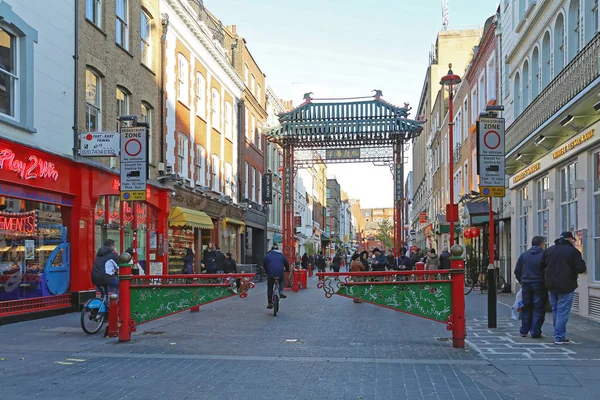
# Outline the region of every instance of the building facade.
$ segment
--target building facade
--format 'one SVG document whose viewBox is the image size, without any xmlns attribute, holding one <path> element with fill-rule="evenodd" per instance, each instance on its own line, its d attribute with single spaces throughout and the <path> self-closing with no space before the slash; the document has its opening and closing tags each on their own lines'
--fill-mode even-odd
<svg viewBox="0 0 600 400">
<path fill-rule="evenodd" d="M 334 255 L 337 248 L 339 248 L 341 242 L 340 235 L 340 224 L 341 202 L 341 189 L 340 185 L 335 178 L 327 178 L 326 217 L 325 234 L 330 258 Z"/>
<path fill-rule="evenodd" d="M 272 191 L 271 204 L 268 208 L 267 241 L 267 248 L 271 248 L 275 243 L 282 244 L 282 172 L 281 168 L 282 162 L 282 151 L 281 147 L 274 143 L 266 140 L 266 172 L 272 174 Z M 286 111 L 272 88 L 268 86 L 266 92 L 266 100 L 267 120 L 264 128 L 271 128 L 279 125 L 278 115 Z"/>
<path fill-rule="evenodd" d="M 509 176 L 510 200 L 509 211 L 512 215 L 512 222 L 510 250 L 515 257 L 530 246 L 533 235 L 545 236 L 549 245 L 564 231 L 571 231 L 577 239 L 576 246 L 581 250 L 588 267 L 587 273 L 580 276 L 578 289 L 575 294 L 573 309 L 582 315 L 600 319 L 600 228 L 598 214 L 600 202 L 599 188 L 600 164 L 599 104 L 597 95 L 600 79 L 597 63 L 600 52 L 599 20 L 597 2 L 578 0 L 553 0 L 537 3 L 532 1 L 506 2 L 501 7 L 502 59 L 504 63 L 502 73 L 502 101 L 505 107 L 506 129 L 506 171 Z"/>
</svg>

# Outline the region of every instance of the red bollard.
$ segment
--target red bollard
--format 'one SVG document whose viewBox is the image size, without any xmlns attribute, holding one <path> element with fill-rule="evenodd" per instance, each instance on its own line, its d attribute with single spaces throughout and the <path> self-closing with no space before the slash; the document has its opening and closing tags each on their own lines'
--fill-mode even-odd
<svg viewBox="0 0 600 400">
<path fill-rule="evenodd" d="M 300 273 L 298 269 L 296 269 L 293 275 L 294 275 L 293 280 L 293 290 L 294 292 L 298 292 L 299 290 L 299 284 L 298 286 L 299 280 L 299 273 Z"/>
<path fill-rule="evenodd" d="M 190 312 L 199 312 L 200 310 L 200 306 L 195 306 L 190 308 Z"/>
<path fill-rule="evenodd" d="M 418 270 L 424 270 L 425 268 L 425 263 L 423 262 L 417 262 L 416 265 L 415 269 Z"/>
<path fill-rule="evenodd" d="M 465 346 L 466 329 L 465 310 L 464 283 L 464 260 L 459 257 L 451 257 L 450 260 L 451 265 L 452 295 L 452 333 L 453 347 L 458 348 L 464 348 Z"/>
<path fill-rule="evenodd" d="M 132 328 L 130 318 L 131 313 L 130 302 L 130 287 L 132 276 L 131 265 L 128 263 L 119 263 L 119 294 L 120 298 L 119 303 L 119 315 L 120 319 L 119 334 L 119 341 L 122 342 L 131 340 L 131 334 Z M 120 256 L 120 261 L 125 261 L 123 258 L 125 253 Z"/>
<path fill-rule="evenodd" d="M 310 263 L 308 266 L 308 277 L 312 277 L 313 275 L 312 266 Z"/>
<path fill-rule="evenodd" d="M 118 337 L 119 335 L 118 316 L 119 318 L 118 309 L 119 305 L 118 304 L 118 295 L 112 293 L 109 298 L 110 298 L 109 310 L 108 319 L 108 324 L 106 336 L 109 337 Z"/>
</svg>

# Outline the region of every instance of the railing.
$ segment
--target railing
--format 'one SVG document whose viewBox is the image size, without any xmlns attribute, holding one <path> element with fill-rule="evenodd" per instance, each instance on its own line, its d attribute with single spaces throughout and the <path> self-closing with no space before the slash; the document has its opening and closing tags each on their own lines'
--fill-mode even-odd
<svg viewBox="0 0 600 400">
<path fill-rule="evenodd" d="M 600 76 L 599 58 L 600 54 L 600 33 L 598 33 L 548 85 L 508 128 L 506 132 L 506 151 L 510 152 L 518 146 L 533 132 L 597 78 Z"/>
<path fill-rule="evenodd" d="M 64 295 L 59 295 L 33 298 L 4 301 L 0 302 L 0 317 L 15 315 L 33 312 L 72 307 L 71 298 L 71 294 L 62 294 Z"/>
</svg>

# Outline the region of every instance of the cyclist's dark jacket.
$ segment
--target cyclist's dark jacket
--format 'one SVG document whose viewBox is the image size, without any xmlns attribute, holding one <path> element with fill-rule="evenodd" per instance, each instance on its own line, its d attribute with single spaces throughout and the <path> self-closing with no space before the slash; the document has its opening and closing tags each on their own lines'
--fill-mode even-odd
<svg viewBox="0 0 600 400">
<path fill-rule="evenodd" d="M 283 276 L 285 270 L 289 269 L 289 264 L 285 256 L 281 252 L 275 251 L 271 251 L 266 254 L 264 260 L 264 266 L 268 277 Z"/>
<path fill-rule="evenodd" d="M 107 274 L 105 270 L 105 263 L 112 259 L 117 263 L 119 262 L 117 254 L 108 246 L 104 246 L 99 249 L 96 255 L 93 266 L 91 276 L 93 284 L 101 286 L 106 285 L 110 283 L 114 280 L 114 276 Z"/>
</svg>

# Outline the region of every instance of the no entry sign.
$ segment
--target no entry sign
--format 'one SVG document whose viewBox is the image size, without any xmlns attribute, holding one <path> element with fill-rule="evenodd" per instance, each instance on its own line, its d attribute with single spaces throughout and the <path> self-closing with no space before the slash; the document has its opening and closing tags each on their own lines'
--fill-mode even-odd
<svg viewBox="0 0 600 400">
<path fill-rule="evenodd" d="M 479 192 L 482 196 L 489 197 L 504 197 L 505 193 L 505 150 L 504 146 L 505 130 L 504 118 L 497 118 L 481 117 L 478 124 L 478 171 L 480 178 Z"/>
<path fill-rule="evenodd" d="M 131 201 L 142 201 L 146 200 L 147 167 L 147 154 L 148 150 L 147 143 L 147 130 L 145 126 L 137 127 L 122 127 L 120 133 L 120 145 L 121 151 L 120 155 L 121 169 L 121 183 L 120 188 L 122 200 Z"/>
</svg>

